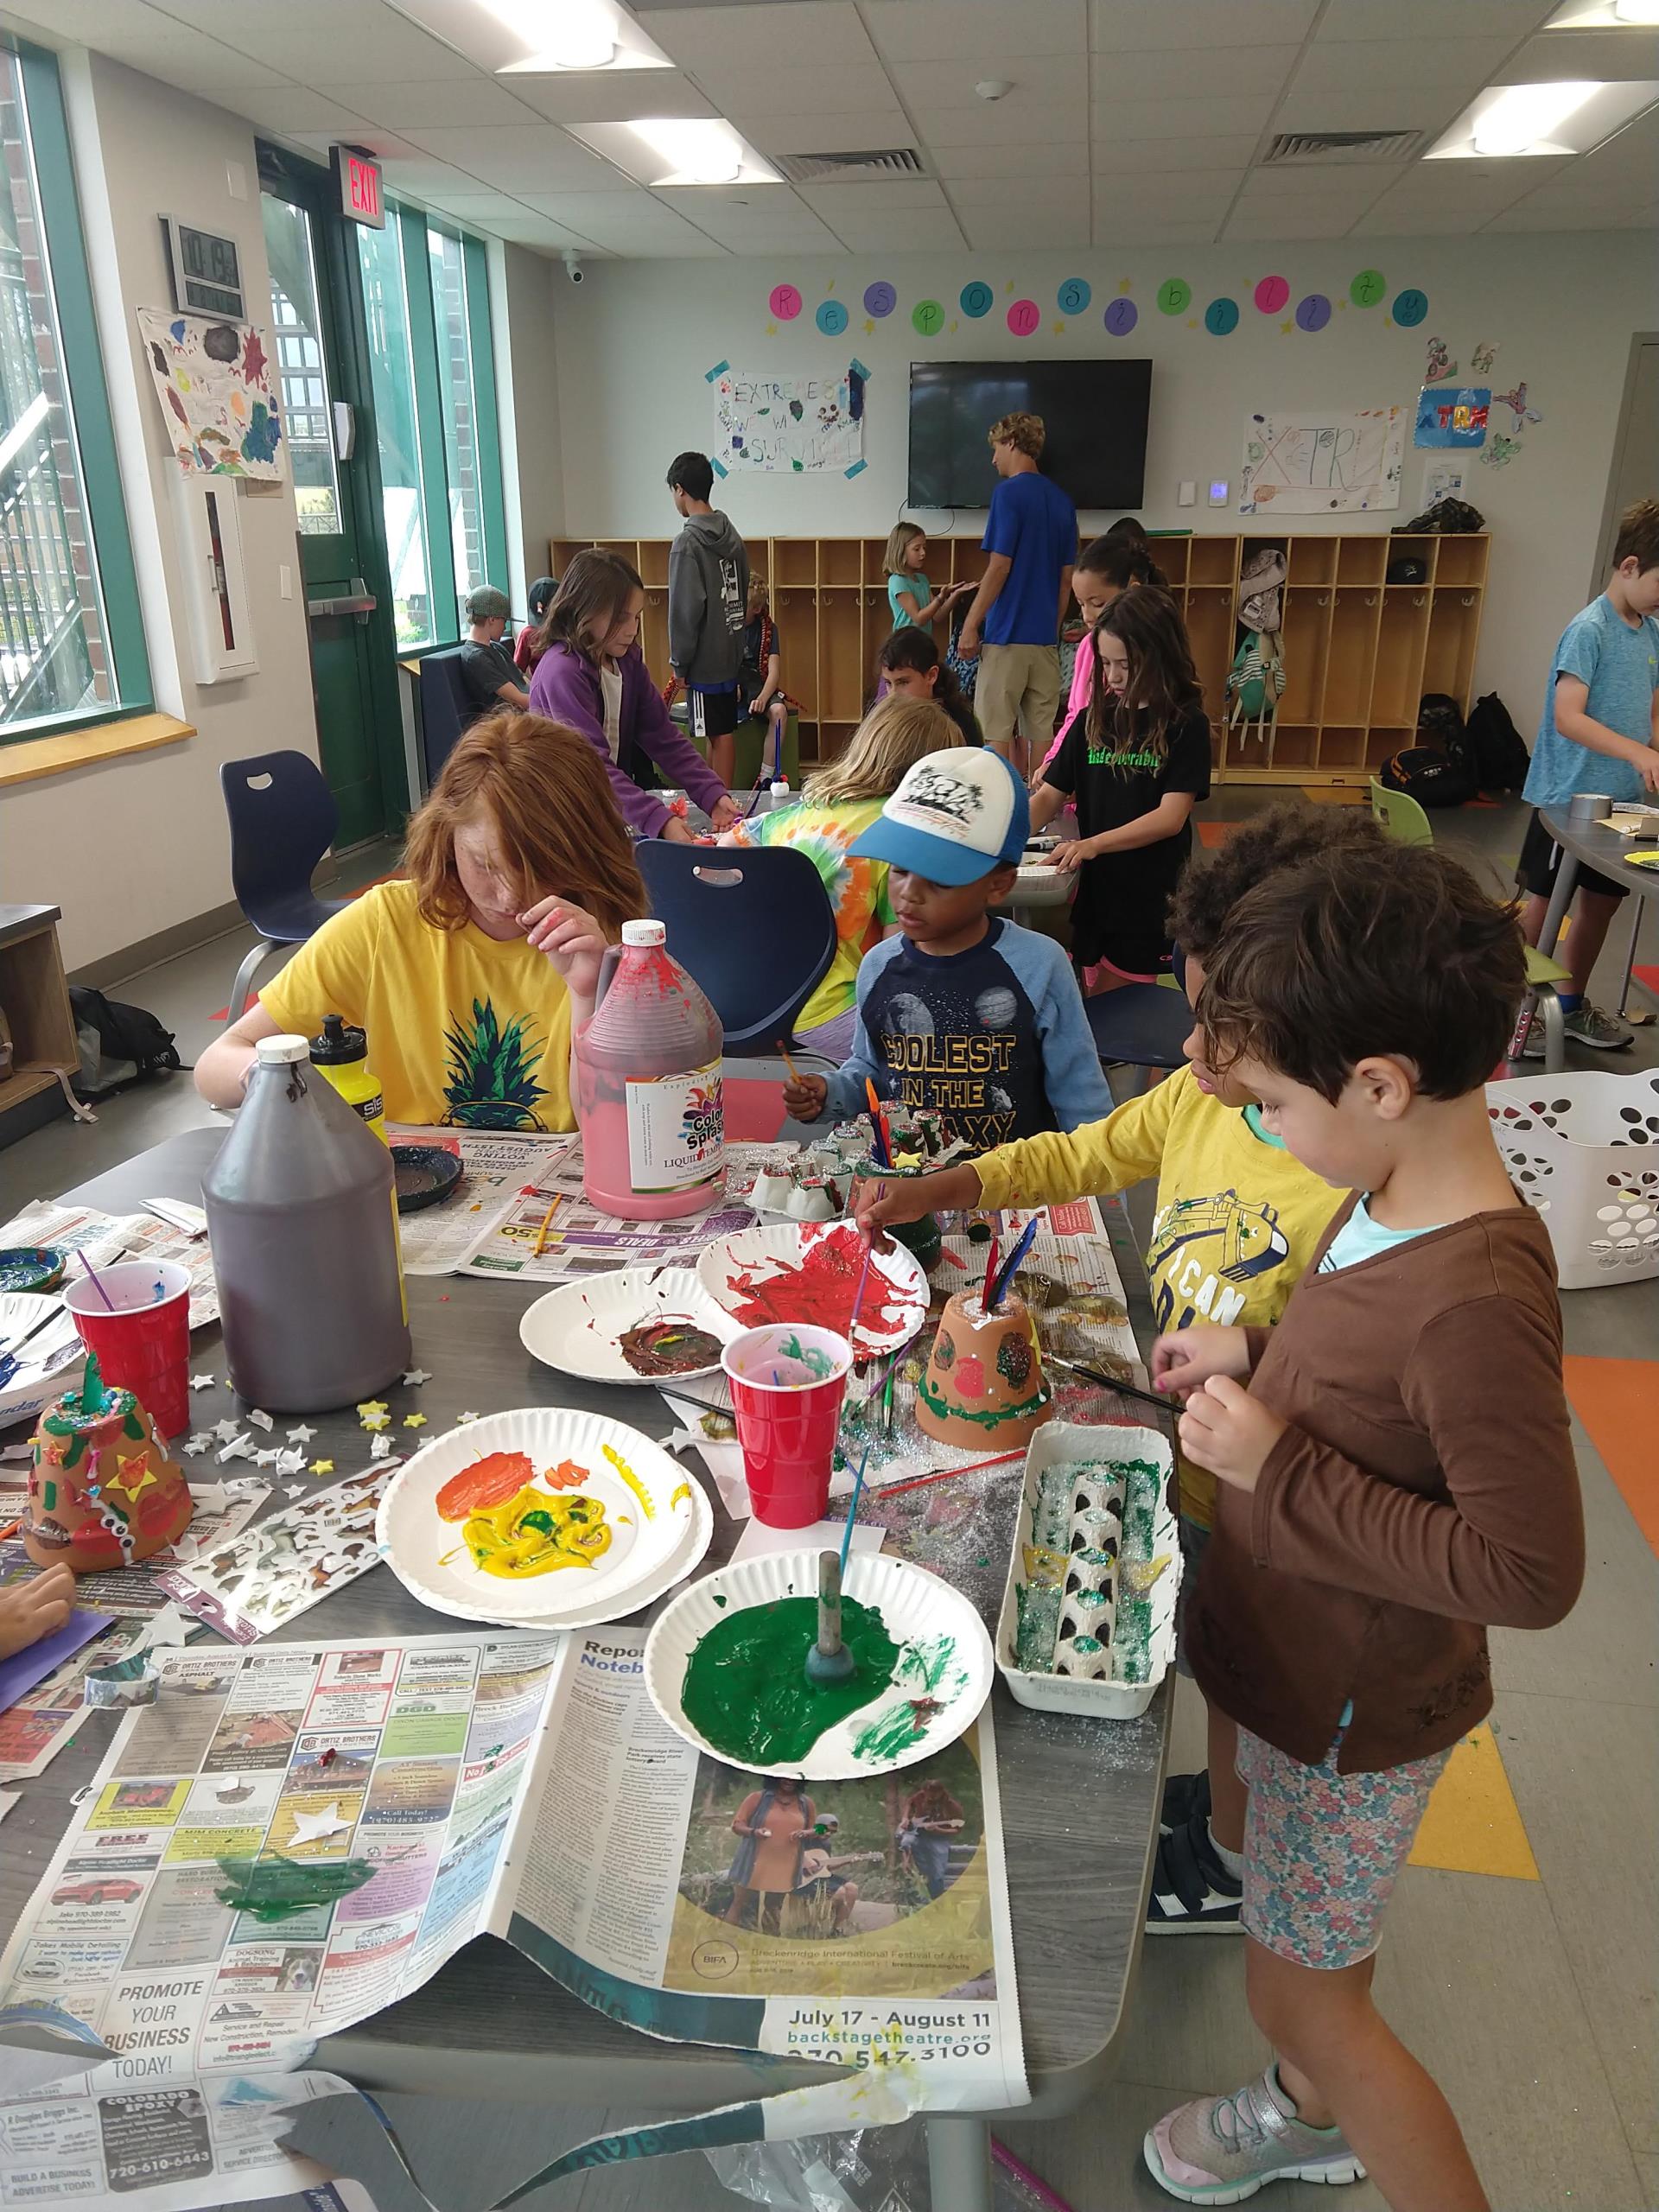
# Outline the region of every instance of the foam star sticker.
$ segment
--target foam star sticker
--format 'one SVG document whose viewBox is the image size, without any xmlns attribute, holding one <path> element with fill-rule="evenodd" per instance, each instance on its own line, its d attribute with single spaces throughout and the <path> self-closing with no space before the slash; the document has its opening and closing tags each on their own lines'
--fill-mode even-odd
<svg viewBox="0 0 1659 2212">
<path fill-rule="evenodd" d="M 335 1464 L 332 1459 L 318 1459 L 311 1462 L 311 1472 L 319 1475 L 332 1473 L 334 1470 Z"/>
<path fill-rule="evenodd" d="M 158 1481 L 154 1471 L 145 1464 L 142 1455 L 135 1454 L 118 1463 L 116 1473 L 105 1478 L 105 1487 L 133 1501 L 137 1500 L 145 1490 Z"/>
<path fill-rule="evenodd" d="M 211 1373 L 200 1372 L 192 1375 L 189 1385 L 192 1391 L 216 1388 L 218 1378 Z"/>
<path fill-rule="evenodd" d="M 204 1431 L 193 1433 L 182 1447 L 189 1456 L 199 1456 L 213 1440 L 213 1431 Z"/>
<path fill-rule="evenodd" d="M 251 1436 L 247 1432 L 241 1432 L 226 1443 L 216 1456 L 223 1464 L 235 1458 L 253 1456 Z"/>
<path fill-rule="evenodd" d="M 351 1821 L 340 1815 L 337 1798 L 317 1814 L 296 1813 L 293 1817 L 292 1846 L 296 1847 L 318 1842 L 340 1831 L 349 1828 Z"/>
<path fill-rule="evenodd" d="M 287 1432 L 288 1442 L 292 1445 L 303 1446 L 312 1440 L 317 1432 L 312 1427 L 302 1423 Z"/>
<path fill-rule="evenodd" d="M 417 1368 L 404 1373 L 402 1382 L 404 1387 L 419 1387 L 431 1378 L 429 1371 Z"/>
<path fill-rule="evenodd" d="M 274 1431 L 274 1419 L 269 1412 L 256 1408 L 250 1411 L 247 1418 L 251 1424 L 268 1433 Z"/>
<path fill-rule="evenodd" d="M 355 1408 L 360 1417 L 365 1420 L 373 1415 L 385 1414 L 388 1410 L 387 1402 L 373 1401 L 359 1402 Z"/>
<path fill-rule="evenodd" d="M 1282 321 L 1280 326 L 1282 334 L 1290 334 L 1295 327 L 1294 319 L 1288 319 Z"/>
<path fill-rule="evenodd" d="M 385 1429 L 389 1424 L 390 1415 L 383 1410 L 378 1413 L 362 1415 L 360 1425 L 366 1431 L 373 1432 Z"/>
<path fill-rule="evenodd" d="M 867 318 L 864 322 L 863 327 L 867 335 L 874 334 L 874 324 L 873 320 Z"/>
<path fill-rule="evenodd" d="M 469 1409 L 461 1411 L 457 1416 L 457 1425 L 466 1425 L 477 1421 L 480 1417 L 477 1412 Z"/>
<path fill-rule="evenodd" d="M 278 1474 L 284 1476 L 293 1476 L 302 1471 L 305 1464 L 304 1451 L 296 1448 L 279 1451 L 275 1456 L 275 1462 Z"/>
<path fill-rule="evenodd" d="M 423 1414 L 414 1413 L 405 1416 L 403 1424 L 405 1428 L 416 1429 L 427 1424 L 428 1417 Z"/>
<path fill-rule="evenodd" d="M 1063 320 L 1057 319 L 1053 324 L 1053 330 L 1056 334 L 1065 334 L 1067 327 L 1066 322 Z"/>
<path fill-rule="evenodd" d="M 213 1433 L 221 1442 L 228 1442 L 240 1432 L 241 1424 L 233 1419 L 226 1419 L 213 1425 Z"/>
<path fill-rule="evenodd" d="M 281 1455 L 276 1448 L 256 1451 L 252 1455 L 255 1465 L 262 1467 L 276 1466 Z"/>
<path fill-rule="evenodd" d="M 371 1461 L 381 1461 L 390 1457 L 392 1451 L 392 1440 L 386 1434 L 376 1434 L 371 1440 Z"/>
</svg>

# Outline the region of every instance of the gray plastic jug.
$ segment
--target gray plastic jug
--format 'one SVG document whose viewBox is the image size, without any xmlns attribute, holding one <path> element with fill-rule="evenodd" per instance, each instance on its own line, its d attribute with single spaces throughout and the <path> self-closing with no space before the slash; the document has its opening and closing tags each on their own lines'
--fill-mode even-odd
<svg viewBox="0 0 1659 2212">
<path fill-rule="evenodd" d="M 314 1412 L 359 1402 L 396 1381 L 412 1364 L 391 1154 L 327 1081 L 312 1069 L 305 1038 L 283 1035 L 260 1039 L 244 1104 L 202 1187 L 232 1388 L 253 1406 L 274 1411 Z"/>
</svg>

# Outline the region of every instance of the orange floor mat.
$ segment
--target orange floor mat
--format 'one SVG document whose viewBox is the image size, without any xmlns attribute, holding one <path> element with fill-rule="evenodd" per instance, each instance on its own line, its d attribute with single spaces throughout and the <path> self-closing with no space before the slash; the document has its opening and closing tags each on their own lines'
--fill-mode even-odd
<svg viewBox="0 0 1659 2212">
<path fill-rule="evenodd" d="M 1659 1362 L 1570 1355 L 1564 1359 L 1565 1384 L 1571 1405 L 1592 1439 L 1651 1548 L 1659 1554 Z"/>
</svg>

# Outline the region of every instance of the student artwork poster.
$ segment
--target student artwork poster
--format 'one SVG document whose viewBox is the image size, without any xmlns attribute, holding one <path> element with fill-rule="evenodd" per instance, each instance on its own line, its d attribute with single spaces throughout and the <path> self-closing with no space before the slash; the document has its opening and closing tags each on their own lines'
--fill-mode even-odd
<svg viewBox="0 0 1659 2212">
<path fill-rule="evenodd" d="M 1246 419 L 1238 512 L 1248 514 L 1267 512 L 1298 514 L 1361 512 L 1399 507 L 1406 411 L 1395 406 L 1372 410 L 1278 410 L 1253 414 Z"/>
<path fill-rule="evenodd" d="M 850 471 L 863 459 L 864 377 L 855 366 L 837 377 L 753 375 L 725 369 L 713 379 L 715 421 L 712 454 L 728 472 L 759 471 L 794 474 Z"/>
</svg>

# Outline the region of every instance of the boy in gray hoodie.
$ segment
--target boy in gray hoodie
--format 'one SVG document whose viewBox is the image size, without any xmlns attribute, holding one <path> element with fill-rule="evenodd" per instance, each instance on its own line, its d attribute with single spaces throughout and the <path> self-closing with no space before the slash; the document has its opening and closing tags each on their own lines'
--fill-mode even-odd
<svg viewBox="0 0 1659 2212">
<path fill-rule="evenodd" d="M 669 638 L 671 666 L 687 686 L 692 737 L 707 741 L 713 772 L 729 788 L 734 768 L 734 733 L 742 713 L 739 679 L 750 568 L 742 540 L 727 517 L 709 504 L 714 475 L 710 461 L 701 453 L 685 452 L 675 458 L 665 479 L 684 526 L 671 547 L 669 571 Z"/>
</svg>

